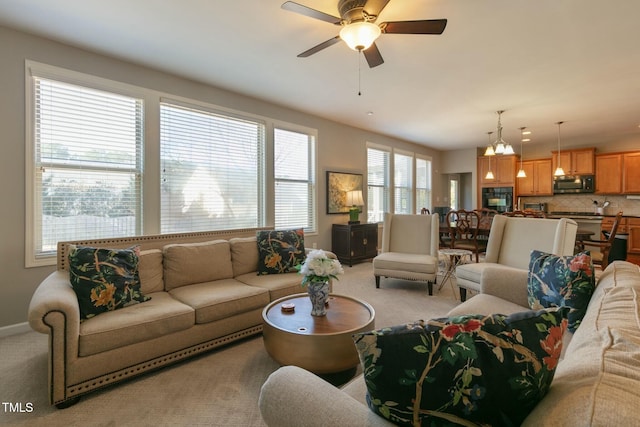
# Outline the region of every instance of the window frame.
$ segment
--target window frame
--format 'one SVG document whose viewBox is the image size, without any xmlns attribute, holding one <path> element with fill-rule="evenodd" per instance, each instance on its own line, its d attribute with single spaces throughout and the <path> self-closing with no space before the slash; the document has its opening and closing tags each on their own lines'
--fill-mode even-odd
<svg viewBox="0 0 640 427">
<path fill-rule="evenodd" d="M 274 122 L 270 135 L 273 139 L 272 148 L 273 156 L 271 176 L 273 177 L 273 196 L 268 199 L 272 200 L 273 208 L 273 225 L 278 224 L 278 213 L 276 209 L 276 187 L 279 182 L 306 182 L 309 200 L 311 203 L 311 207 L 307 207 L 307 222 L 308 226 L 303 228 L 306 235 L 317 234 L 318 230 L 318 211 L 317 194 L 318 190 L 317 143 L 317 130 L 282 122 Z M 307 177 L 307 181 L 277 178 L 275 153 L 276 149 L 276 130 L 306 135 L 308 144 L 307 149 L 308 154 Z M 298 225 L 288 224 L 282 228 L 298 228 Z"/>
<path fill-rule="evenodd" d="M 42 212 L 42 200 L 38 197 L 37 168 L 38 160 L 36 146 L 36 87 L 35 80 L 39 78 L 77 86 L 136 99 L 142 104 L 140 110 L 142 117 L 140 146 L 135 150 L 141 155 L 136 160 L 137 177 L 139 181 L 135 217 L 135 229 L 141 232 L 143 225 L 143 200 L 144 184 L 142 180 L 144 175 L 145 113 L 145 97 L 143 91 L 136 87 L 106 79 L 40 63 L 26 59 L 25 64 L 25 219 L 25 268 L 53 265 L 56 263 L 56 250 L 48 251 L 39 251 L 37 242 L 42 232 L 40 217 L 36 212 Z M 104 166 L 94 169 L 104 171 Z"/>
<path fill-rule="evenodd" d="M 392 208 L 391 204 L 393 199 L 392 172 L 393 168 L 392 161 L 392 149 L 389 147 L 372 143 L 366 143 L 367 157 L 367 222 L 382 222 L 384 217 L 384 212 L 390 212 Z M 384 171 L 383 185 L 375 185 L 375 188 L 381 189 L 382 193 L 382 214 L 379 218 L 374 214 L 369 213 L 374 210 L 372 205 L 378 203 L 373 196 L 372 198 L 372 187 L 374 187 L 369 179 L 369 171 L 370 167 L 369 162 L 369 150 L 372 150 L 380 152 L 386 157 L 386 168 Z"/>
</svg>

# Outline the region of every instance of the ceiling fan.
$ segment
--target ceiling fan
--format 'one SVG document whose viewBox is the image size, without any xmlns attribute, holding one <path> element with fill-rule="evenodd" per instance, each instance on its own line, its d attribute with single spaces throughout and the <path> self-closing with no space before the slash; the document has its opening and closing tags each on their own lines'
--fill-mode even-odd
<svg viewBox="0 0 640 427">
<path fill-rule="evenodd" d="M 370 68 L 381 65 L 384 61 L 375 43 L 376 38 L 383 34 L 442 34 L 447 24 L 447 19 L 403 21 L 393 21 L 374 24 L 378 17 L 390 0 L 338 0 L 339 18 L 292 1 L 287 1 L 280 6 L 286 10 L 334 24 L 342 27 L 340 34 L 297 55 L 299 57 L 307 57 L 316 53 L 343 40 L 354 50 L 363 52 Z"/>
</svg>

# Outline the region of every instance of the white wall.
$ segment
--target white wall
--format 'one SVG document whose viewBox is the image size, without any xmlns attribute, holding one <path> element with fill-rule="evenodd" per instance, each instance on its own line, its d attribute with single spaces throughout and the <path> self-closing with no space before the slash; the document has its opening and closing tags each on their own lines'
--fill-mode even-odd
<svg viewBox="0 0 640 427">
<path fill-rule="evenodd" d="M 440 170 L 440 153 L 422 146 L 343 125 L 303 113 L 140 66 L 54 42 L 40 37 L 0 27 L 0 151 L 0 175 L 2 183 L 2 221 L 0 225 L 0 270 L 2 274 L 0 281 L 0 328 L 25 322 L 30 298 L 39 282 L 52 271 L 54 267 L 24 268 L 25 196 L 25 76 L 24 64 L 27 59 L 130 84 L 207 102 L 220 106 L 318 129 L 318 200 L 319 234 L 307 238 L 309 247 L 315 242 L 321 248 L 331 248 L 331 223 L 347 222 L 347 215 L 326 215 L 325 174 L 327 170 L 366 173 L 366 141 L 381 144 L 433 157 L 433 170 Z M 434 187 L 437 196 L 441 185 L 439 175 L 434 172 Z M 148 171 L 158 171 L 157 165 L 150 165 Z M 152 131 L 149 137 L 157 140 Z"/>
</svg>

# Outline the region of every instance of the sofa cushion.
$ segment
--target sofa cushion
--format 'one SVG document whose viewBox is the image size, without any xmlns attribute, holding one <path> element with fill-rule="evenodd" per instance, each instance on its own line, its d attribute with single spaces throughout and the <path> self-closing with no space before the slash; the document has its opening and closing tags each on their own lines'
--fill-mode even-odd
<svg viewBox="0 0 640 427">
<path fill-rule="evenodd" d="M 194 309 L 174 299 L 166 292 L 150 293 L 151 299 L 143 304 L 127 307 L 120 310 L 103 314 L 95 318 L 88 319 L 80 325 L 79 350 L 79 356 L 86 356 L 149 340 L 192 327 L 195 322 L 195 313 Z"/>
<path fill-rule="evenodd" d="M 257 240 L 256 235 L 252 237 L 240 238 L 231 238 L 229 241 L 231 250 L 231 254 L 233 273 L 233 278 L 247 273 L 255 273 L 258 269 L 258 262 L 259 258 L 257 244 Z"/>
<path fill-rule="evenodd" d="M 246 285 L 234 279 L 224 279 L 175 288 L 169 292 L 173 297 L 196 310 L 195 322 L 199 324 L 206 323 L 230 317 L 234 315 L 247 312 L 264 307 L 270 302 L 268 290 Z"/>
<path fill-rule="evenodd" d="M 145 295 L 154 292 L 159 292 L 164 290 L 163 273 L 163 255 L 161 249 L 151 249 L 151 250 L 140 251 L 138 267 L 141 289 Z"/>
<path fill-rule="evenodd" d="M 417 273 L 434 274 L 437 272 L 438 262 L 438 258 L 431 255 L 423 254 L 413 254 L 393 252 L 386 252 L 378 254 L 374 260 L 376 270 L 396 270 L 413 272 Z"/>
<path fill-rule="evenodd" d="M 296 266 L 303 263 L 305 259 L 304 236 L 303 228 L 293 230 L 258 231 L 256 235 L 259 255 L 258 275 L 287 273 L 294 271 Z"/>
<path fill-rule="evenodd" d="M 70 282 L 78 299 L 81 320 L 85 320 L 102 313 L 119 309 L 129 305 L 141 303 L 150 299 L 141 292 L 138 268 L 138 259 L 139 247 L 128 249 L 110 249 L 75 246 L 69 252 L 69 266 Z"/>
<path fill-rule="evenodd" d="M 569 324 L 568 328 L 572 332 L 576 330 L 584 316 L 591 297 L 595 288 L 595 276 L 593 263 L 588 251 L 571 256 L 559 256 L 534 250 L 531 252 L 528 279 L 528 300 L 530 308 L 536 309 L 565 306 L 571 308 L 568 318 Z"/>
<path fill-rule="evenodd" d="M 551 383 L 562 348 L 562 337 L 567 324 L 566 315 L 568 307 L 546 310 L 521 312 L 508 316 L 497 314 L 488 316 L 470 315 L 424 321 L 354 335 L 367 385 L 367 402 L 374 412 L 399 425 L 440 425 L 469 422 L 497 425 L 519 425 L 547 392 Z"/>
<path fill-rule="evenodd" d="M 232 278 L 233 274 L 229 241 L 223 240 L 216 240 L 202 243 L 178 244 L 166 245 L 163 249 L 163 255 L 165 290 L 169 291 L 177 287 L 216 280 Z"/>
<path fill-rule="evenodd" d="M 301 287 L 301 278 L 299 274 L 295 273 L 266 275 L 257 275 L 253 272 L 234 277 L 237 280 L 248 285 L 268 290 L 269 292 L 271 301 L 292 294 L 306 292 L 306 289 Z"/>
</svg>

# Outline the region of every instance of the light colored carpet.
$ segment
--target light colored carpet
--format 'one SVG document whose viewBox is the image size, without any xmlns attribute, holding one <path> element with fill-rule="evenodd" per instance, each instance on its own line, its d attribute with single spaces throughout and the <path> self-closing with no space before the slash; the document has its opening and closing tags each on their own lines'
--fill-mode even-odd
<svg viewBox="0 0 640 427">
<path fill-rule="evenodd" d="M 261 335 L 254 337 L 128 382 L 83 396 L 78 404 L 61 411 L 48 404 L 46 392 L 47 386 L 47 336 L 33 332 L 0 339 L 0 402 L 21 403 L 24 409 L 29 402 L 34 409 L 30 412 L 9 412 L 0 406 L 0 424 L 20 426 L 150 426 L 264 426 L 257 405 L 260 387 L 271 372 L 278 368 L 278 364 L 271 359 L 263 348 Z M 345 273 L 334 285 L 334 292 L 359 298 L 371 304 L 376 312 L 376 327 L 390 326 L 416 320 L 443 316 L 458 303 L 451 285 L 447 282 L 441 291 L 434 290 L 434 296 L 428 296 L 425 283 L 388 279 L 382 279 L 380 289 L 375 288 L 371 263 L 362 263 L 351 267 L 345 266 Z"/>
</svg>

